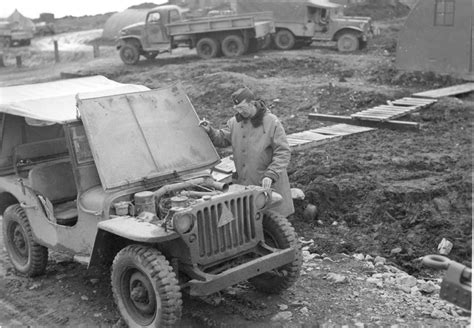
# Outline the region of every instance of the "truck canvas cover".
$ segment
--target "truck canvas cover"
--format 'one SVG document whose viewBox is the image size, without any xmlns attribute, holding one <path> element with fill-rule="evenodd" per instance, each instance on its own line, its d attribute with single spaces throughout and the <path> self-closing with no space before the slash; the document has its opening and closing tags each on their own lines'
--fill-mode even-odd
<svg viewBox="0 0 474 328">
<path fill-rule="evenodd" d="M 330 9 L 340 7 L 340 5 L 326 0 L 249 0 L 237 0 L 237 12 L 241 14 L 245 13 L 267 11 L 272 11 L 277 22 L 295 22 L 300 21 L 303 23 L 307 23 L 305 18 L 307 11 L 307 7 L 313 7 Z"/>
<path fill-rule="evenodd" d="M 179 83 L 162 89 L 111 96 L 78 100 L 78 108 L 90 145 L 103 187 L 108 190 L 141 182 L 145 182 L 150 179 L 165 179 L 209 168 L 216 164 L 219 160 L 219 156 L 206 133 L 199 125 L 199 119 L 191 103 Z"/>
</svg>

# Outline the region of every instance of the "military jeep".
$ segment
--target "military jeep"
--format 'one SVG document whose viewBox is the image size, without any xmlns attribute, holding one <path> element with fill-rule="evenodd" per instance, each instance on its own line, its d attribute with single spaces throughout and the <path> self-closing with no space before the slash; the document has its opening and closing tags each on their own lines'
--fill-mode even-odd
<svg viewBox="0 0 474 328">
<path fill-rule="evenodd" d="M 100 76 L 26 86 L 0 88 L 0 94 L 9 95 L 1 100 L 0 206 L 5 247 L 16 271 L 27 276 L 42 275 L 48 267 L 48 249 L 68 253 L 89 266 L 110 265 L 112 289 L 117 308 L 128 326 L 169 327 L 179 321 L 182 309 L 182 292 L 198 296 L 208 295 L 246 280 L 263 292 L 277 293 L 291 286 L 299 275 L 302 258 L 300 246 L 293 228 L 287 219 L 272 211 L 272 206 L 282 198 L 276 193 L 258 186 L 246 186 L 218 181 L 212 177 L 214 168 L 220 159 L 208 136 L 198 125 L 199 118 L 179 83 L 155 91 L 135 85 L 121 85 Z M 60 95 L 54 98 L 44 97 L 52 90 Z M 77 95 L 71 93 L 75 88 L 84 89 Z"/>
</svg>

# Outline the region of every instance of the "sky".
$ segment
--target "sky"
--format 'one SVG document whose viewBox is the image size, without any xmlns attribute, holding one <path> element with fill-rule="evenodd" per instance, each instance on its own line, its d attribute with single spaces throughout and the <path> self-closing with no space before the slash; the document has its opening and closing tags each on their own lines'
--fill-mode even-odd
<svg viewBox="0 0 474 328">
<path fill-rule="evenodd" d="M 55 18 L 59 18 L 70 15 L 75 16 L 102 14 L 109 12 L 114 12 L 121 11 L 133 5 L 137 5 L 146 2 L 151 2 L 157 4 L 168 2 L 165 0 L 83 0 L 10 0 L 2 0 L 0 3 L 0 17 L 4 18 L 7 17 L 13 13 L 15 9 L 25 16 L 31 19 L 39 18 L 39 13 L 53 13 Z"/>
</svg>

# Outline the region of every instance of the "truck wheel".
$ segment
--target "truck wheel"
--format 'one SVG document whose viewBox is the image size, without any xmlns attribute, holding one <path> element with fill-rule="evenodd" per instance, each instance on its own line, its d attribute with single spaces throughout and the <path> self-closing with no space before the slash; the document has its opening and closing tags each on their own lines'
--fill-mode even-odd
<svg viewBox="0 0 474 328">
<path fill-rule="evenodd" d="M 197 53 L 200 58 L 207 59 L 218 57 L 219 53 L 219 43 L 216 39 L 212 38 L 203 38 L 198 41 L 198 42 L 196 46 Z"/>
<path fill-rule="evenodd" d="M 3 214 L 3 236 L 6 249 L 9 257 L 15 269 L 21 273 L 31 277 L 43 274 L 45 271 L 48 259 L 48 249 L 45 247 L 36 243 L 33 237 L 32 230 L 25 212 L 23 208 L 18 203 L 8 207 Z"/>
<path fill-rule="evenodd" d="M 127 43 L 120 47 L 120 57 L 123 62 L 128 65 L 134 65 L 138 63 L 140 54 L 137 46 L 131 43 Z"/>
<path fill-rule="evenodd" d="M 240 36 L 236 35 L 228 35 L 223 39 L 222 44 L 222 50 L 223 54 L 227 57 L 237 57 L 242 55 L 245 53 L 246 49 L 243 39 Z"/>
<path fill-rule="evenodd" d="M 296 251 L 294 261 L 272 271 L 264 273 L 248 280 L 254 286 L 259 290 L 268 293 L 278 293 L 290 287 L 296 281 L 299 276 L 302 263 L 301 245 L 298 240 L 294 229 L 288 220 L 279 214 L 274 212 L 269 211 L 264 214 L 263 223 L 263 229 L 266 244 L 274 248 L 283 249 L 294 247 Z"/>
<path fill-rule="evenodd" d="M 282 50 L 288 50 L 293 48 L 296 42 L 295 37 L 291 31 L 283 29 L 285 30 L 280 30 L 275 34 L 274 41 L 276 48 Z"/>
<path fill-rule="evenodd" d="M 167 327 L 172 326 L 181 318 L 182 305 L 181 294 L 175 274 L 165 257 L 156 249 L 139 245 L 130 245 L 121 250 L 116 256 L 112 265 L 111 284 L 114 298 L 122 317 L 129 327 Z"/>
<path fill-rule="evenodd" d="M 354 33 L 348 32 L 342 34 L 338 37 L 337 44 L 338 50 L 341 52 L 351 52 L 355 51 L 359 49 L 359 39 L 357 35 Z"/>
</svg>

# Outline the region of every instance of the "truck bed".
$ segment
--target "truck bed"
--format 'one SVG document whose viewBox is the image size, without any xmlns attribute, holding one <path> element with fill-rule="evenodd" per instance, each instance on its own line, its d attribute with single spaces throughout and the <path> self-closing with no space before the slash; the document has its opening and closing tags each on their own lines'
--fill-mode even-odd
<svg viewBox="0 0 474 328">
<path fill-rule="evenodd" d="M 265 35 L 274 31 L 274 25 L 270 15 L 263 16 L 261 12 L 254 15 L 237 15 L 219 16 L 199 18 L 173 23 L 166 25 L 169 36 L 187 35 L 212 32 L 248 29 L 255 29 L 257 37 Z"/>
</svg>

